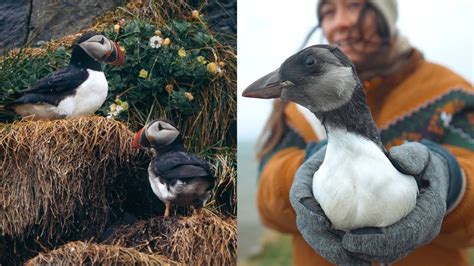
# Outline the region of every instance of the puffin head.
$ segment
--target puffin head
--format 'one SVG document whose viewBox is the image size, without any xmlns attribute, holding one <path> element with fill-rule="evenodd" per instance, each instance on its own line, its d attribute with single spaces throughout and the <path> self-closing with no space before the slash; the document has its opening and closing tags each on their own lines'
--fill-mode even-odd
<svg viewBox="0 0 474 266">
<path fill-rule="evenodd" d="M 141 148 L 152 148 L 159 149 L 169 145 L 177 142 L 181 143 L 181 136 L 179 131 L 173 123 L 165 119 L 156 119 L 146 125 L 136 134 L 132 143 L 132 148 L 136 149 Z"/>
<path fill-rule="evenodd" d="M 118 44 L 110 40 L 103 35 L 99 33 L 95 32 L 87 32 L 80 37 L 77 41 L 75 45 L 84 51 L 85 53 L 96 61 L 101 61 L 109 64 L 121 66 L 125 65 L 125 55 Z"/>
<path fill-rule="evenodd" d="M 245 97 L 262 98 L 266 99 L 271 98 L 279 98 L 283 100 L 295 102 L 307 108 L 314 113 L 319 112 L 326 112 L 334 110 L 350 101 L 354 91 L 360 87 L 360 81 L 357 76 L 355 68 L 349 58 L 336 47 L 328 45 L 314 45 L 304 49 L 285 60 L 281 66 L 276 70 L 259 79 L 246 88 L 242 95 Z"/>
</svg>

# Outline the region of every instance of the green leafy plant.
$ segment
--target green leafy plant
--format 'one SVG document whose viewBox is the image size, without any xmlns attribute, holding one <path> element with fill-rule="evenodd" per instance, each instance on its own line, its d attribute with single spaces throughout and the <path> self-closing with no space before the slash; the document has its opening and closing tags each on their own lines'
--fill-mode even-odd
<svg viewBox="0 0 474 266">
<path fill-rule="evenodd" d="M 196 110 L 196 105 L 193 101 L 194 95 L 203 90 L 208 86 L 215 74 L 207 71 L 207 64 L 216 60 L 213 46 L 217 43 L 212 35 L 208 34 L 204 24 L 198 21 L 173 20 L 169 24 L 159 28 L 144 21 L 134 19 L 118 29 L 112 27 L 104 33 L 117 42 L 126 50 L 127 62 L 124 68 L 115 68 L 107 65 L 105 69 L 109 82 L 111 92 L 106 103 L 101 110 L 104 115 L 108 112 L 108 107 L 118 97 L 131 105 L 130 114 L 144 122 L 155 113 L 154 109 L 158 105 L 163 106 L 165 111 L 171 112 L 176 111 L 182 116 L 192 115 Z M 151 41 L 156 40 L 156 45 Z"/>
</svg>

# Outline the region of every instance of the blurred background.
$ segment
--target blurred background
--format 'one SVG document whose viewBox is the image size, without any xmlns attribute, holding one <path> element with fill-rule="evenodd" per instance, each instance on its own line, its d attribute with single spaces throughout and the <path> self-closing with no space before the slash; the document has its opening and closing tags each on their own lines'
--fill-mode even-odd
<svg viewBox="0 0 474 266">
<path fill-rule="evenodd" d="M 291 238 L 266 229 L 260 224 L 255 204 L 255 194 L 258 181 L 257 176 L 258 163 L 255 154 L 255 145 L 271 110 L 272 101 L 246 98 L 240 96 L 243 90 L 254 81 L 279 67 L 285 59 L 300 49 L 307 34 L 316 23 L 316 1 L 298 0 L 292 2 L 264 0 L 256 1 L 238 0 L 238 147 L 238 244 L 238 257 L 240 265 L 287 265 L 291 263 Z M 472 83 L 474 79 L 473 28 L 474 0 L 435 1 L 423 0 L 416 1 L 399 0 L 399 17 L 397 25 L 402 35 L 406 36 L 412 44 L 424 53 L 425 57 L 430 61 L 443 64 L 461 75 Z M 314 33 L 307 46 L 325 42 L 319 30 Z"/>
</svg>

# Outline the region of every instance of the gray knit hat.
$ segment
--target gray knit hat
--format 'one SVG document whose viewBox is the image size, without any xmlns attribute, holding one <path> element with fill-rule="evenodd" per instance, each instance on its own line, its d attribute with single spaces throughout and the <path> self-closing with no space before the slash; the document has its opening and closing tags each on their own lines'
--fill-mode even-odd
<svg viewBox="0 0 474 266">
<path fill-rule="evenodd" d="M 396 26 L 395 26 L 398 16 L 398 1 L 396 0 L 367 0 L 367 2 L 374 6 L 378 11 L 382 14 L 383 18 L 387 23 L 388 28 L 390 36 L 394 36 L 397 32 Z M 321 6 L 322 0 L 318 1 L 317 9 L 318 21 L 319 19 L 320 10 Z M 318 22 L 321 24 L 321 21 Z"/>
</svg>

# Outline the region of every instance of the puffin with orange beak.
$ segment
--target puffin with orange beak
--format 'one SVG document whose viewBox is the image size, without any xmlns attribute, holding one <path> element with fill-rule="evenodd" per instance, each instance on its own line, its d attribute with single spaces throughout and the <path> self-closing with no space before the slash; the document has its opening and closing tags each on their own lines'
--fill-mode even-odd
<svg viewBox="0 0 474 266">
<path fill-rule="evenodd" d="M 40 119 L 52 120 L 50 119 L 70 118 L 92 114 L 101 107 L 105 100 L 108 92 L 108 84 L 101 66 L 101 62 L 113 65 L 123 66 L 125 62 L 125 56 L 123 52 L 117 44 L 111 41 L 101 34 L 96 32 L 89 32 L 82 35 L 72 47 L 72 53 L 69 65 L 65 68 L 54 72 L 43 78 L 30 88 L 16 92 L 17 98 L 12 104 L 5 106 L 23 117 L 30 117 L 35 120 Z"/>
<path fill-rule="evenodd" d="M 164 217 L 169 217 L 171 204 L 182 206 L 192 206 L 197 212 L 201 209 L 209 199 L 213 188 L 215 184 L 215 178 L 208 162 L 197 156 L 186 151 L 183 145 L 181 135 L 179 131 L 173 123 L 165 119 L 158 119 L 149 123 L 136 134 L 132 143 L 132 149 L 144 148 L 152 151 L 153 157 L 148 168 L 149 180 L 152 190 L 161 201 L 164 202 L 166 207 Z"/>
</svg>

